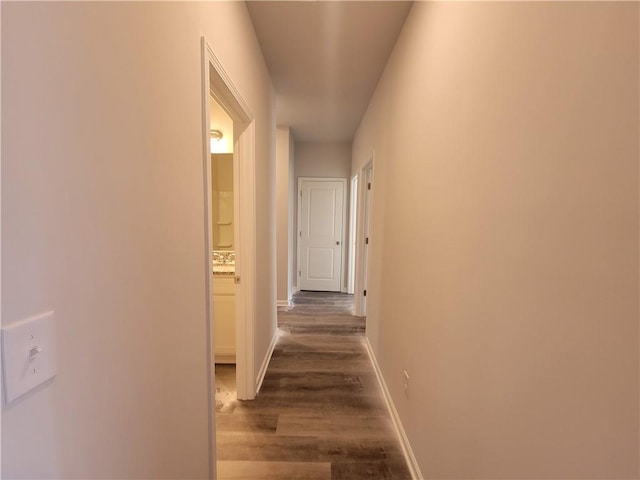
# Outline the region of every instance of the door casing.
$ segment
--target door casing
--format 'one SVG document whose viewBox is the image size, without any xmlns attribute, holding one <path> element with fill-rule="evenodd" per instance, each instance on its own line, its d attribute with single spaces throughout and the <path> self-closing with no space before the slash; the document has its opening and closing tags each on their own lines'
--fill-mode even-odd
<svg viewBox="0 0 640 480">
<path fill-rule="evenodd" d="M 366 299 L 363 292 L 368 289 L 369 266 L 371 243 L 375 240 L 371 238 L 371 226 L 373 206 L 375 152 L 373 152 L 370 160 L 360 169 L 360 175 L 357 214 L 356 259 L 356 273 L 354 298 L 355 310 L 355 314 L 359 316 L 366 316 L 367 310 L 367 301 L 370 297 L 370 293 L 368 290 Z M 371 184 L 370 190 L 367 184 Z M 369 239 L 368 243 L 365 241 Z"/>
<path fill-rule="evenodd" d="M 359 177 L 357 174 L 352 177 L 350 186 L 349 199 L 349 236 L 347 260 L 347 286 L 346 293 L 350 294 L 354 294 L 355 290 L 355 280 L 356 274 L 355 270 L 356 260 L 356 244 L 357 222 L 358 188 Z"/>
<path fill-rule="evenodd" d="M 255 117 L 248 105 L 223 68 L 207 41 L 203 36 L 201 42 L 202 76 L 202 121 L 204 212 L 205 237 L 204 244 L 206 261 L 204 267 L 205 289 L 205 306 L 207 341 L 207 376 L 209 423 L 208 427 L 209 447 L 209 478 L 215 478 L 215 348 L 212 339 L 213 326 L 212 267 L 211 164 L 209 95 L 213 96 L 234 121 L 234 231 L 236 254 L 235 258 L 236 278 L 236 374 L 238 399 L 255 399 L 256 388 L 254 338 L 255 332 L 255 288 L 256 276 L 255 253 L 256 249 L 255 236 L 256 226 L 255 203 Z"/>
</svg>

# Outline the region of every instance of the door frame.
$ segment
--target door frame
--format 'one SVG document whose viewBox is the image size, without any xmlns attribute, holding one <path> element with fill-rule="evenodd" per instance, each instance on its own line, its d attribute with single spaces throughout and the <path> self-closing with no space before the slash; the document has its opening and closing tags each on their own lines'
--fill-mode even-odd
<svg viewBox="0 0 640 480">
<path fill-rule="evenodd" d="M 355 269 L 356 261 L 357 229 L 357 209 L 359 204 L 358 199 L 359 174 L 352 175 L 350 182 L 349 195 L 349 235 L 347 261 L 347 284 L 346 293 L 350 294 L 354 294 L 355 290 L 355 283 L 356 273 Z"/>
<path fill-rule="evenodd" d="M 212 225 L 211 208 L 212 204 L 209 97 L 213 96 L 234 121 L 234 240 L 236 251 L 236 369 L 238 399 L 254 399 L 256 394 L 254 337 L 255 333 L 255 316 L 256 246 L 255 239 L 256 225 L 255 202 L 255 117 L 244 99 L 229 77 L 204 36 L 201 39 L 202 82 L 201 100 L 202 106 L 202 123 L 204 208 L 205 288 L 205 306 L 207 341 L 207 376 L 209 423 L 208 427 L 210 479 L 215 477 L 215 347 L 212 338 L 213 329 L 212 262 Z"/>
<path fill-rule="evenodd" d="M 371 158 L 359 171 L 360 179 L 358 188 L 359 192 L 358 198 L 357 219 L 356 252 L 356 273 L 354 298 L 355 310 L 355 315 L 360 316 L 366 316 L 367 310 L 367 300 L 371 297 L 368 291 L 366 300 L 363 293 L 369 284 L 370 268 L 370 255 L 371 241 L 366 246 L 365 242 L 368 234 L 371 240 L 371 224 L 373 208 L 374 178 L 375 152 L 372 152 Z M 371 183 L 371 190 L 367 188 L 368 183 Z M 368 181 L 367 175 L 370 170 L 370 176 Z"/>
<path fill-rule="evenodd" d="M 346 214 L 347 178 L 331 177 L 298 177 L 298 193 L 296 199 L 297 218 L 296 233 L 297 257 L 296 261 L 297 271 L 297 290 L 302 290 L 300 285 L 301 273 L 301 244 L 300 240 L 301 234 L 301 214 L 300 201 L 302 197 L 302 184 L 304 181 L 329 182 L 341 182 L 343 185 L 343 197 L 341 242 L 341 264 L 339 292 L 343 291 L 345 271 L 345 234 Z"/>
</svg>

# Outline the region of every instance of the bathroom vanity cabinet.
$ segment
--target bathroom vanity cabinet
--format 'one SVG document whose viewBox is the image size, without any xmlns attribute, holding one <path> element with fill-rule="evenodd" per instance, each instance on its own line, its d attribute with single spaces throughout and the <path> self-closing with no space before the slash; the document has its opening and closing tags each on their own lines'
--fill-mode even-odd
<svg viewBox="0 0 640 480">
<path fill-rule="evenodd" d="M 235 289 L 234 276 L 214 273 L 212 285 L 213 291 L 213 311 L 215 363 L 235 363 L 236 346 L 235 323 Z"/>
</svg>

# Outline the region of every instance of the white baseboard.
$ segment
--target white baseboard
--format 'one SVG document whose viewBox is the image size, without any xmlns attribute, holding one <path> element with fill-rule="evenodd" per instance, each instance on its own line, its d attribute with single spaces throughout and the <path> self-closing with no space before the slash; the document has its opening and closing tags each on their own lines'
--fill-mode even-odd
<svg viewBox="0 0 640 480">
<path fill-rule="evenodd" d="M 260 368 L 256 382 L 256 396 L 259 392 L 261 387 L 272 355 L 278 339 L 280 332 L 278 328 L 276 328 L 270 344 L 264 359 Z"/>
<path fill-rule="evenodd" d="M 291 306 L 291 302 L 288 300 L 277 300 L 277 307 L 289 307 Z"/>
<path fill-rule="evenodd" d="M 216 354 L 215 357 L 215 364 L 236 364 L 236 358 L 235 354 Z"/>
<path fill-rule="evenodd" d="M 376 358 L 368 338 L 365 338 L 365 345 L 371 362 L 373 366 L 378 380 L 393 423 L 399 438 L 405 458 L 407 462 L 413 480 L 421 480 L 425 477 L 423 477 L 403 426 L 388 389 Z"/>
<path fill-rule="evenodd" d="M 296 285 L 293 285 L 290 290 L 289 297 L 290 298 L 292 298 L 298 291 L 298 289 Z"/>
<path fill-rule="evenodd" d="M 215 346 L 215 364 L 236 364 L 236 351 L 235 346 Z"/>
</svg>

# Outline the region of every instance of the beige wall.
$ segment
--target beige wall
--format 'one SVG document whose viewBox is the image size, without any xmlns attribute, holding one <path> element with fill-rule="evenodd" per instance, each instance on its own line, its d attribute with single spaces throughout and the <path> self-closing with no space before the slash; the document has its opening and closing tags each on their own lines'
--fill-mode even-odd
<svg viewBox="0 0 640 480">
<path fill-rule="evenodd" d="M 289 254 L 291 250 L 291 238 L 290 221 L 293 209 L 292 196 L 293 160 L 292 141 L 289 127 L 279 125 L 276 130 L 276 179 L 277 201 L 277 223 L 276 227 L 277 249 L 277 296 L 278 302 L 288 302 L 292 279 L 290 273 Z"/>
<path fill-rule="evenodd" d="M 274 93 L 244 3 L 2 3 L 2 246 L 3 326 L 48 309 L 55 309 L 59 368 L 54 381 L 2 409 L 2 478 L 204 478 L 208 475 L 205 267 L 200 37 L 203 33 L 256 116 L 257 192 L 257 292 L 256 364 L 261 363 L 275 327 L 275 243 L 269 227 L 274 222 Z"/>
<path fill-rule="evenodd" d="M 296 270 L 296 255 L 295 246 L 297 221 L 295 215 L 295 205 L 297 193 L 297 188 L 295 184 L 295 144 L 293 136 L 290 131 L 289 140 L 289 190 L 288 227 L 289 231 L 288 254 L 289 275 L 288 276 L 288 293 L 289 299 L 295 292 L 297 283 Z"/>
<path fill-rule="evenodd" d="M 635 3 L 416 3 L 412 10 L 354 141 L 354 173 L 375 153 L 375 175 L 369 294 L 368 335 L 425 478 L 638 478 L 638 313 L 639 5 Z M 402 369 L 410 373 L 409 396 L 403 394 Z"/>
<path fill-rule="evenodd" d="M 345 219 L 345 243 L 348 236 L 349 181 L 351 168 L 351 142 L 329 142 L 325 143 L 301 142 L 295 144 L 294 177 L 294 189 L 297 193 L 298 185 L 298 178 L 303 177 L 347 178 L 347 184 L 344 198 L 347 215 Z M 295 286 L 297 286 L 297 235 L 294 235 L 293 253 Z M 297 230 L 297 221 L 298 195 L 294 193 L 295 200 L 294 217 L 294 231 Z M 343 270 L 343 289 L 346 289 L 346 262 L 347 256 L 345 251 Z"/>
<path fill-rule="evenodd" d="M 296 142 L 295 161 L 295 168 L 296 190 L 298 177 L 324 177 L 349 178 L 351 169 L 351 142 L 322 143 Z"/>
</svg>

